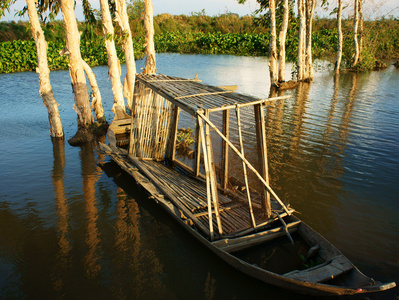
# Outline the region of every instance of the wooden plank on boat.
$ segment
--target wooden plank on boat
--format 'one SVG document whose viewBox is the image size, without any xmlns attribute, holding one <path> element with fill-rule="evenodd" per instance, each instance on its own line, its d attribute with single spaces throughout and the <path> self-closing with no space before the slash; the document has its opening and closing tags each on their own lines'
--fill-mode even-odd
<svg viewBox="0 0 399 300">
<path fill-rule="evenodd" d="M 309 282 L 324 282 L 328 280 L 332 279 L 352 269 L 353 269 L 353 265 L 347 258 L 342 255 L 338 255 L 332 259 L 328 262 L 315 267 L 303 270 L 296 270 L 289 273 L 283 275 L 287 277 L 295 280 L 299 280 Z"/>
<path fill-rule="evenodd" d="M 153 182 L 153 184 L 165 194 L 173 204 L 183 211 L 183 212 L 187 217 L 191 218 L 195 225 L 203 232 L 209 236 L 210 234 L 209 230 L 204 225 L 200 223 L 196 217 L 192 214 L 192 212 L 183 205 L 182 204 L 169 189 L 168 187 L 164 185 L 152 174 L 147 169 L 137 158 L 130 156 L 129 157 L 129 158 L 140 170 L 147 177 Z"/>
<path fill-rule="evenodd" d="M 241 237 L 228 239 L 224 239 L 213 242 L 212 244 L 222 250 L 228 252 L 232 252 L 242 250 L 249 247 L 268 241 L 275 239 L 286 234 L 284 228 L 279 227 L 272 229 Z M 296 221 L 291 223 L 287 224 L 288 229 L 291 234 L 296 231 L 301 221 Z"/>
</svg>

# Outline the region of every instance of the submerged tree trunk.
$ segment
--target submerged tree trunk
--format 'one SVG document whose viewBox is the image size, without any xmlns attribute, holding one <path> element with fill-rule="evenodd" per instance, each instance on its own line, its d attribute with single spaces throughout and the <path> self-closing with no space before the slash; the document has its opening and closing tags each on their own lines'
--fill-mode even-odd
<svg viewBox="0 0 399 300">
<path fill-rule="evenodd" d="M 129 109 L 132 109 L 132 104 L 134 92 L 135 79 L 136 73 L 136 69 L 133 44 L 127 11 L 126 6 L 126 0 L 117 0 L 115 1 L 117 13 L 116 14 L 118 23 L 122 30 L 123 36 L 123 48 L 125 56 L 125 60 L 127 71 L 124 83 L 124 95 L 127 99 Z"/>
<path fill-rule="evenodd" d="M 278 78 L 278 83 L 285 82 L 285 72 L 286 52 L 285 47 L 287 28 L 288 30 L 289 9 L 289 4 L 288 0 L 283 0 L 283 17 L 282 24 L 280 29 L 279 38 L 279 63 Z"/>
<path fill-rule="evenodd" d="M 51 137 L 63 139 L 64 135 L 57 102 L 55 99 L 50 82 L 50 77 L 49 75 L 50 71 L 48 67 L 47 56 L 47 45 L 42 28 L 41 28 L 36 8 L 35 0 L 27 0 L 28 15 L 33 37 L 34 38 L 37 50 L 38 67 L 39 75 L 39 81 L 40 87 L 39 92 L 48 111 L 48 115 L 50 124 L 50 133 Z"/>
<path fill-rule="evenodd" d="M 156 74 L 156 60 L 154 42 L 154 37 L 153 14 L 153 9 L 152 0 L 145 0 L 144 2 L 145 8 L 144 23 L 146 36 L 145 34 L 146 48 L 145 47 L 146 60 L 146 64 L 143 73 L 148 74 Z"/>
<path fill-rule="evenodd" d="M 83 65 L 86 75 L 89 80 L 92 90 L 92 107 L 96 115 L 96 118 L 99 123 L 101 123 L 105 122 L 104 112 L 100 90 L 99 90 L 95 76 L 95 75 L 89 65 L 83 60 Z"/>
<path fill-rule="evenodd" d="M 125 106 L 124 102 L 122 86 L 120 78 L 121 75 L 120 64 L 116 51 L 114 39 L 114 29 L 110 12 L 107 0 L 100 0 L 102 19 L 104 37 L 106 50 L 107 50 L 108 62 L 108 71 L 111 82 L 113 96 L 114 100 L 114 104 L 112 110 L 117 117 L 123 114 L 125 110 Z"/>
<path fill-rule="evenodd" d="M 66 46 L 69 52 L 69 69 L 75 100 L 74 110 L 78 115 L 78 127 L 85 128 L 94 123 L 93 122 L 93 116 L 91 110 L 87 88 L 80 50 L 80 37 L 74 12 L 74 0 L 60 0 L 66 31 Z"/>
<path fill-rule="evenodd" d="M 335 74 L 339 74 L 342 57 L 343 45 L 342 23 L 342 0 L 338 0 L 337 20 L 338 43 L 337 58 L 336 57 L 335 69 L 334 67 Z"/>
<path fill-rule="evenodd" d="M 271 84 L 272 86 L 276 86 L 278 82 L 277 63 L 277 46 L 276 25 L 276 15 L 275 0 L 269 0 L 270 20 L 270 34 L 269 55 L 269 62 L 270 78 Z"/>
</svg>

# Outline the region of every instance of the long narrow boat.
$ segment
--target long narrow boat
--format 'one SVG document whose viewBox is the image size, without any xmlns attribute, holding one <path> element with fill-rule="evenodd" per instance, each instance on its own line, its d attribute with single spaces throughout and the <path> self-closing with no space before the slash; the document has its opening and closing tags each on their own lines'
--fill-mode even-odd
<svg viewBox="0 0 399 300">
<path fill-rule="evenodd" d="M 269 102 L 281 100 L 286 97 L 258 99 L 221 88 L 203 84 L 197 79 L 186 79 L 158 74 L 154 75 L 139 74 L 136 79 L 135 94 L 131 115 L 124 118 L 114 119 L 108 130 L 108 145 L 100 144 L 101 149 L 147 191 L 151 198 L 158 203 L 197 239 L 222 259 L 244 273 L 264 282 L 305 294 L 320 295 L 341 295 L 380 291 L 395 287 L 395 283 L 379 283 L 361 273 L 342 253 L 315 231 L 293 215 L 294 210 L 280 199 L 269 185 L 265 125 L 265 107 Z M 195 143 L 190 148 L 193 155 L 192 159 L 181 160 L 176 157 L 178 131 L 190 118 L 196 120 Z M 244 147 L 249 149 L 257 155 L 245 155 Z M 236 114 L 229 114 L 232 109 Z"/>
</svg>

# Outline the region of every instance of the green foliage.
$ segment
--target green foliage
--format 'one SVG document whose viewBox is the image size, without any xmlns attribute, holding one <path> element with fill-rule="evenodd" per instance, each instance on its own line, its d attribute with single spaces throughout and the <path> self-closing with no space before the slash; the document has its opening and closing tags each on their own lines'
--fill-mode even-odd
<svg viewBox="0 0 399 300">
<path fill-rule="evenodd" d="M 204 33 L 186 34 L 179 32 L 170 32 L 165 34 L 155 36 L 155 47 L 157 52 L 197 53 L 206 54 L 223 54 L 246 55 L 267 55 L 268 51 L 268 44 L 269 36 L 265 34 L 232 34 L 234 33 L 223 34 L 219 32 L 215 33 Z"/>
<path fill-rule="evenodd" d="M 29 71 L 34 71 L 37 66 L 37 61 L 36 46 L 34 41 L 18 41 L 8 42 L 10 41 L 0 43 L 0 73 L 7 73 Z M 82 58 L 91 66 L 106 65 L 108 60 L 104 42 L 101 38 L 96 44 L 89 41 L 81 41 L 81 48 Z M 49 41 L 47 55 L 50 70 L 68 69 L 68 57 L 59 55 L 59 53 L 65 46 L 65 41 Z M 124 55 L 121 46 L 117 46 L 117 55 L 121 62 L 124 63 Z M 134 45 L 137 48 L 135 52 L 136 58 L 142 56 L 142 47 Z"/>
<path fill-rule="evenodd" d="M 181 148 L 188 147 L 194 143 L 194 138 L 192 137 L 194 130 L 193 128 L 188 127 L 187 129 L 183 128 L 179 128 L 176 140 L 177 142 L 177 148 Z"/>
<path fill-rule="evenodd" d="M 269 32 L 267 16 L 259 17 L 246 16 L 242 17 L 232 13 L 227 13 L 216 16 L 207 16 L 201 11 L 190 16 L 163 14 L 154 17 L 155 39 L 155 47 L 157 52 L 246 55 L 268 55 L 269 47 Z M 29 22 L 0 22 L 0 41 L 8 41 L 0 44 L 0 72 L 8 72 L 31 71 L 37 66 L 35 45 L 31 37 Z M 366 22 L 364 24 L 362 57 L 357 70 L 370 69 L 376 67 L 376 62 L 382 59 L 399 59 L 399 20 L 392 18 Z M 315 18 L 313 26 L 313 58 L 335 60 L 338 40 L 336 28 L 336 20 Z M 107 64 L 107 58 L 101 26 L 97 22 L 88 30 L 84 23 L 79 23 L 79 30 L 83 32 L 81 39 L 81 46 L 82 56 L 91 66 Z M 65 46 L 65 30 L 62 21 L 52 21 L 42 25 L 49 47 L 48 53 L 49 65 L 52 70 L 59 69 L 67 69 L 67 58 L 59 56 L 58 52 Z M 136 58 L 141 58 L 143 54 L 144 34 L 142 0 L 136 0 L 131 3 L 129 14 Z M 290 20 L 286 40 L 286 57 L 288 61 L 295 62 L 297 58 L 298 34 L 298 21 L 290 9 Z M 342 68 L 351 68 L 353 56 L 352 21 L 344 19 L 342 24 L 344 36 Z M 122 44 L 128 33 L 115 26 L 115 38 L 119 60 L 124 63 L 124 56 L 122 50 Z M 106 38 L 113 39 L 112 35 Z"/>
</svg>

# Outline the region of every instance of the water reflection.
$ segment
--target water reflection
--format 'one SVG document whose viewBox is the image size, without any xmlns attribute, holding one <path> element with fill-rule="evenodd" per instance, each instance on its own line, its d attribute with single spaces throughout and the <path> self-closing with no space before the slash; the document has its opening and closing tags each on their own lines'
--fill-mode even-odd
<svg viewBox="0 0 399 300">
<path fill-rule="evenodd" d="M 82 146 L 79 155 L 80 155 L 82 175 L 83 191 L 87 223 L 87 229 L 85 241 L 88 247 L 88 251 L 85 257 L 85 266 L 86 272 L 89 278 L 93 278 L 97 276 L 102 267 L 100 263 L 101 254 L 102 250 L 101 251 L 100 233 L 97 225 L 98 213 L 96 194 L 96 183 L 101 175 L 101 170 L 97 165 L 94 150 L 95 144 L 93 141 Z M 99 162 L 103 161 L 103 157 L 99 157 Z"/>
<path fill-rule="evenodd" d="M 0 171 L 0 299 L 39 298 L 44 299 L 75 298 L 104 299 L 184 299 L 188 298 L 215 299 L 248 299 L 267 294 L 269 298 L 296 299 L 300 296 L 252 280 L 227 266 L 185 232 L 157 206 L 150 201 L 110 159 L 99 154 L 95 144 L 73 149 L 61 141 L 51 142 L 48 136 L 48 120 L 37 92 L 28 95 L 29 101 L 12 101 L 23 84 L 28 91 L 37 79 L 36 73 L 2 75 L 0 110 L 8 112 L 1 117 Z M 266 120 L 271 185 L 280 196 L 298 210 L 302 219 L 324 235 L 367 274 L 372 274 L 376 280 L 398 281 L 399 223 L 398 181 L 399 143 L 399 70 L 393 69 L 361 74 L 342 74 L 335 78 L 325 72 L 317 74 L 312 84 L 303 84 L 294 90 L 285 91 L 293 97 L 266 107 Z M 223 72 L 208 75 L 205 68 L 200 69 L 200 78 L 217 85 L 237 84 L 248 93 L 262 98 L 269 93 L 261 75 L 254 81 L 252 75 L 263 73 L 259 70 L 241 81 L 248 73 L 233 72 L 235 67 L 264 70 L 263 59 L 222 57 Z M 71 109 L 73 101 L 67 72 L 52 72 L 61 91 L 58 95 L 66 133 L 76 131 L 76 115 Z M 186 74 L 176 71 L 177 76 L 194 77 L 188 66 L 208 60 L 216 69 L 217 56 L 184 56 L 185 63 L 179 62 L 180 55 L 160 55 L 158 61 L 163 73 L 171 74 L 170 68 L 177 66 L 184 68 Z M 94 70 L 100 82 L 108 84 L 107 67 L 100 67 Z M 246 154 L 254 150 L 248 128 L 246 135 Z M 374 299 L 394 299 L 399 295 L 397 289 Z M 112 106 L 112 94 L 110 89 L 106 105 L 108 112 Z M 105 174 L 98 164 L 112 168 L 113 172 Z M 237 60 L 245 60 L 245 65 L 235 65 Z"/>
<path fill-rule="evenodd" d="M 52 139 L 53 149 L 53 155 L 54 159 L 53 164 L 52 181 L 53 181 L 58 221 L 57 220 L 58 233 L 57 231 L 59 251 L 57 255 L 55 273 L 53 276 L 53 283 L 55 291 L 61 292 L 64 286 L 62 275 L 67 269 L 70 262 L 70 256 L 71 248 L 70 238 L 68 234 L 69 228 L 69 209 L 65 193 L 64 180 L 65 154 L 65 145 L 64 140 Z"/>
</svg>

